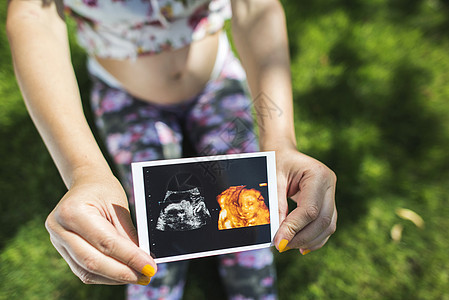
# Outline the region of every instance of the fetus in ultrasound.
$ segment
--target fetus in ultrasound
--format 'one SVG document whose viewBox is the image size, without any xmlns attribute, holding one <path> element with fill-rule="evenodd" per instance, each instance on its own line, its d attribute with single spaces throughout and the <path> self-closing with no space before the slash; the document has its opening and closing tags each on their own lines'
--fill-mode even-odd
<svg viewBox="0 0 449 300">
<path fill-rule="evenodd" d="M 246 189 L 245 186 L 231 186 L 216 197 L 221 209 L 218 222 L 218 229 L 220 230 L 252 226 L 268 224 L 270 223 L 270 217 L 268 208 L 265 203 L 262 194 L 257 189 Z"/>
<path fill-rule="evenodd" d="M 204 198 L 201 194 L 201 186 L 200 182 L 193 174 L 187 173 L 179 173 L 171 178 L 168 184 L 166 193 L 164 199 L 160 204 L 162 208 L 155 228 L 161 231 L 187 231 L 201 228 L 205 225 L 211 217 L 210 213 L 205 204 Z"/>
</svg>

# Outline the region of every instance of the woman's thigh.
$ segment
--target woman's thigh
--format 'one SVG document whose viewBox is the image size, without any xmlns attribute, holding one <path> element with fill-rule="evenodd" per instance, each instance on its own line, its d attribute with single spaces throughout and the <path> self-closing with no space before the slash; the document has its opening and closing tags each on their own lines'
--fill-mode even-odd
<svg viewBox="0 0 449 300">
<path fill-rule="evenodd" d="M 258 142 L 254 129 L 254 125 L 251 107 L 251 101 L 246 92 L 245 85 L 243 81 L 231 78 L 221 78 L 208 86 L 192 108 L 187 116 L 186 125 L 191 143 L 195 148 L 198 155 L 213 155 L 243 153 L 253 152 L 258 151 Z"/>
</svg>

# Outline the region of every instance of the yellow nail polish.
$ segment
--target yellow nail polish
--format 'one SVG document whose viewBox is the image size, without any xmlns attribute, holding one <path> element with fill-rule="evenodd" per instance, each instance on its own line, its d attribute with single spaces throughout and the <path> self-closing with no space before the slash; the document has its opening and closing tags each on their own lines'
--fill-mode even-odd
<svg viewBox="0 0 449 300">
<path fill-rule="evenodd" d="M 149 284 L 151 280 L 151 278 L 149 278 L 145 276 L 146 277 L 139 278 L 139 281 L 138 279 L 137 284 L 141 285 L 145 285 L 145 286 Z"/>
<path fill-rule="evenodd" d="M 282 252 L 281 250 L 281 253 L 286 251 L 291 250 L 291 248 L 287 246 L 287 248 L 286 246 Z"/>
<path fill-rule="evenodd" d="M 307 249 L 306 250 L 302 250 L 301 253 L 303 255 L 305 255 L 311 252 L 311 250 Z"/>
<path fill-rule="evenodd" d="M 150 265 L 145 265 L 141 272 L 143 274 L 147 276 L 147 277 L 151 277 L 154 276 L 156 272 L 154 268 Z"/>
<path fill-rule="evenodd" d="M 287 245 L 289 241 L 285 239 L 282 239 L 278 246 L 279 250 L 280 254 L 281 253 L 290 249 Z"/>
</svg>

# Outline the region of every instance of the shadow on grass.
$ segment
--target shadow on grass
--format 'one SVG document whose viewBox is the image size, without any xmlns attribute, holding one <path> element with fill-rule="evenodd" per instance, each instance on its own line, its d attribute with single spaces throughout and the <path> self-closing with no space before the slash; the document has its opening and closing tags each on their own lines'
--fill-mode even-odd
<svg viewBox="0 0 449 300">
<path fill-rule="evenodd" d="M 305 23 L 315 20 L 318 18 L 337 11 L 344 11 L 353 22 L 363 23 L 378 19 L 389 22 L 398 26 L 407 26 L 413 28 L 418 26 L 424 29 L 425 36 L 438 44 L 444 41 L 448 41 L 449 37 L 447 33 L 449 29 L 449 0 L 438 0 L 431 3 L 423 0 L 402 0 L 384 1 L 342 0 L 325 1 L 327 0 L 309 1 L 296 1 L 282 0 L 285 10 L 288 22 L 288 30 L 289 36 L 300 35 L 303 33 Z M 290 43 L 290 52 L 293 57 L 297 55 L 300 50 L 300 46 L 294 43 Z"/>
<path fill-rule="evenodd" d="M 347 32 L 341 32 L 339 39 L 329 53 L 329 65 L 342 66 L 344 72 L 324 86 L 318 84 L 312 85 L 305 91 L 294 95 L 294 101 L 302 121 L 329 129 L 330 147 L 325 150 L 307 149 L 311 155 L 322 161 L 335 171 L 338 177 L 336 198 L 339 215 L 337 231 L 331 240 L 334 245 L 343 244 L 339 232 L 351 232 L 366 215 L 373 199 L 390 199 L 394 198 L 407 199 L 408 205 L 421 200 L 415 193 L 418 185 L 443 183 L 442 175 L 449 174 L 449 157 L 445 155 L 434 155 L 433 150 L 449 148 L 445 125 L 447 117 L 437 111 L 431 102 L 432 97 L 428 89 L 432 84 L 435 74 L 432 66 L 424 68 L 405 57 L 394 62 L 388 67 L 389 77 L 387 90 L 367 89 L 371 92 L 361 92 L 361 87 L 368 83 L 360 76 L 372 62 L 365 60 L 351 33 L 349 28 Z M 282 296 L 289 300 L 289 291 L 294 290 L 297 295 L 309 292 L 321 277 L 317 271 L 321 267 L 300 261 L 302 257 L 295 251 L 290 252 L 277 256 L 277 266 L 280 271 L 280 283 L 284 286 Z M 347 3 L 353 2 L 361 6 L 365 5 L 358 1 L 340 1 L 341 6 L 326 7 L 319 1 L 305 4 L 300 2 L 288 2 L 289 6 L 306 9 L 302 13 L 311 18 L 323 11 L 340 8 L 345 8 Z M 374 128 L 377 135 L 375 139 L 353 145 L 347 130 L 356 126 L 362 124 L 369 128 Z M 364 174 L 365 162 L 372 158 L 385 164 L 379 169 L 388 171 L 381 174 L 374 180 L 367 179 Z M 422 1 L 410 2 L 410 13 L 416 13 Z M 416 263 L 410 262 L 417 277 L 423 272 Z M 294 45 L 292 56 L 293 61 L 303 45 Z M 318 254 L 324 257 L 328 255 L 326 247 Z M 406 2 L 396 1 L 397 11 Z M 363 127 L 357 131 L 358 137 L 363 136 Z M 296 274 L 295 280 L 291 280 L 288 274 Z M 376 261 L 376 266 L 382 269 L 381 263 Z M 290 9 L 288 15 L 295 15 Z M 354 12 L 357 16 L 361 19 L 361 14 Z M 313 12 L 308 16 L 308 8 Z M 300 271 L 293 269 L 300 266 Z"/>
<path fill-rule="evenodd" d="M 328 164 L 338 175 L 337 197 L 340 215 L 339 227 L 350 225 L 364 216 L 373 192 L 382 195 L 382 190 L 388 190 L 389 192 L 407 194 L 402 183 L 407 180 L 413 180 L 413 176 L 418 174 L 423 175 L 431 182 L 448 169 L 449 159 L 435 161 L 429 154 L 429 148 L 448 143 L 443 140 L 442 116 L 429 109 L 423 89 L 432 79 L 428 71 L 416 66 L 410 61 L 404 61 L 392 66 L 391 90 L 386 94 L 364 94 L 358 93 L 358 85 L 362 83 L 357 71 L 366 64 L 351 43 L 351 36 L 343 34 L 340 40 L 330 52 L 330 59 L 332 64 L 345 66 L 345 72 L 330 86 L 312 86 L 305 94 L 295 95 L 295 104 L 301 108 L 309 122 L 326 125 L 331 128 L 332 148 L 320 155 L 320 159 Z M 352 142 L 342 133 L 347 126 L 358 122 L 374 126 L 380 134 L 380 140 L 374 145 L 362 145 L 356 149 L 347 146 Z M 379 182 L 368 183 L 360 177 L 362 165 L 367 156 L 373 156 L 387 162 L 391 171 Z M 430 168 L 433 172 L 427 175 Z"/>
<path fill-rule="evenodd" d="M 378 1 L 348 0 L 338 0 L 328 1 L 324 0 L 312 1 L 282 1 L 287 10 L 288 19 L 302 21 L 310 19 L 311 20 L 315 19 L 320 16 L 339 10 L 347 12 L 353 21 L 367 21 L 380 15 L 384 15 L 393 21 L 404 21 L 408 19 L 413 18 L 420 14 L 422 7 L 425 2 L 424 0 L 408 0 Z M 440 0 L 437 4 L 444 5 L 448 4 L 448 0 Z"/>
<path fill-rule="evenodd" d="M 8 240 L 13 237 L 23 224 L 37 216 L 41 216 L 43 220 L 53 208 L 59 199 L 65 193 L 65 188 L 47 151 L 28 115 L 19 115 L 14 118 L 15 122 L 9 126 L 0 127 L 0 139 L 3 144 L 0 148 L 0 155 L 2 159 L 0 163 L 0 189 L 2 193 L 2 217 L 0 221 L 0 250 L 4 247 Z"/>
</svg>

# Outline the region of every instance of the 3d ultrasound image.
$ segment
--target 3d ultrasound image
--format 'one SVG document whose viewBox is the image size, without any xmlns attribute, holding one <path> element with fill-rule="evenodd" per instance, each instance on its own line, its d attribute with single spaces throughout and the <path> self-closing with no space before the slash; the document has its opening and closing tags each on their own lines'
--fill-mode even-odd
<svg viewBox="0 0 449 300">
<path fill-rule="evenodd" d="M 270 216 L 268 208 L 265 203 L 262 194 L 257 189 L 246 189 L 245 186 L 232 186 L 224 191 L 216 198 L 221 208 L 218 223 L 218 229 L 220 230 L 244 227 L 268 224 L 270 223 Z"/>
<path fill-rule="evenodd" d="M 170 180 L 168 184 L 164 199 L 160 204 L 163 208 L 161 211 L 157 221 L 156 229 L 162 231 L 186 231 L 198 229 L 204 226 L 211 217 L 210 213 L 205 204 L 204 199 L 200 192 L 200 182 L 193 174 L 187 173 L 181 173 L 173 176 Z"/>
<path fill-rule="evenodd" d="M 137 216 L 139 235 L 139 243 L 145 246 L 157 262 L 167 262 L 193 258 L 269 247 L 278 225 L 273 217 L 277 211 L 275 185 L 275 180 L 269 178 L 268 158 L 274 164 L 274 156 L 258 153 L 208 158 L 196 158 L 164 161 L 144 162 L 133 165 L 133 177 L 136 187 Z M 270 165 L 270 170 L 275 170 L 274 165 Z"/>
</svg>

